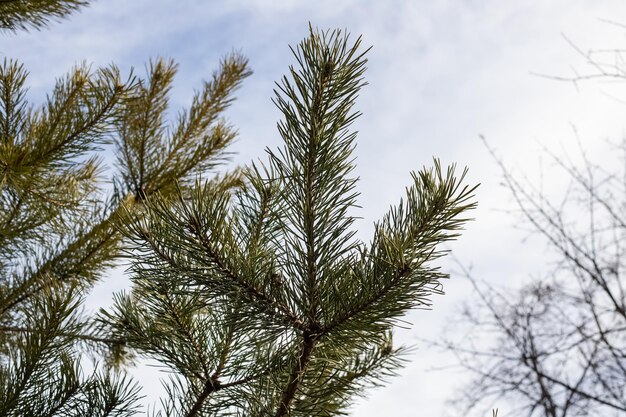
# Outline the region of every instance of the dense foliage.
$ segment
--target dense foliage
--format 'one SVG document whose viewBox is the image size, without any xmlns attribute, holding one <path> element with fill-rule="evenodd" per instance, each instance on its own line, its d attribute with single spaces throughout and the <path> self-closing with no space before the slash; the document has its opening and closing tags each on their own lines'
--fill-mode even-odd
<svg viewBox="0 0 626 417">
<path fill-rule="evenodd" d="M 166 404 L 166 415 L 323 416 L 341 414 L 354 396 L 364 394 L 363 386 L 379 383 L 399 366 L 401 349 L 392 347 L 393 326 L 410 308 L 424 304 L 431 293 L 440 291 L 440 279 L 446 276 L 432 262 L 443 254 L 440 244 L 455 238 L 466 220 L 462 215 L 474 206 L 471 187 L 464 186 L 451 167 L 444 173 L 436 160 L 435 167 L 416 173 L 404 199 L 378 223 L 370 243 L 357 241 L 353 227 L 356 198 L 352 151 L 356 134 L 348 129 L 358 115 L 353 108 L 365 68 L 364 53 L 359 51 L 360 39 L 353 44 L 341 32 L 313 32 L 293 51 L 298 64 L 278 86 L 275 102 L 285 117 L 277 126 L 285 145 L 276 151 L 268 150 L 268 163 L 252 164 L 244 173 L 244 186 L 234 191 L 211 182 L 198 185 L 190 196 L 181 195 L 174 201 L 163 198 L 148 199 L 146 212 L 133 218 L 128 236 L 133 242 L 133 291 L 117 297 L 113 311 L 102 314 L 102 324 L 113 323 L 111 337 L 127 340 L 127 346 L 168 366 L 175 376 L 168 388 L 171 401 Z"/>
<path fill-rule="evenodd" d="M 352 169 L 356 134 L 349 127 L 360 114 L 352 109 L 363 82 L 366 61 L 358 39 L 354 44 L 341 32 L 311 31 L 309 37 L 293 50 L 297 63 L 277 86 L 275 103 L 285 116 L 277 127 L 285 145 L 268 153 L 269 160 L 209 177 L 224 161 L 236 132 L 221 118 L 241 80 L 250 74 L 246 59 L 234 53 L 225 58 L 211 79 L 196 93 L 189 108 L 170 121 L 168 99 L 177 65 L 162 58 L 149 63 L 145 78 L 133 76 L 123 79 L 115 65 L 95 70 L 81 65 L 59 80 L 43 105 L 34 107 L 27 99 L 27 71 L 16 60 L 4 59 L 0 73 L 0 416 L 130 416 L 140 412 L 140 389 L 126 373 L 126 364 L 136 358 L 155 358 L 171 375 L 161 407 L 147 413 L 171 416 L 241 415 L 252 416 L 325 416 L 345 413 L 348 403 L 368 385 L 378 385 L 400 365 L 402 348 L 392 346 L 393 327 L 409 309 L 427 303 L 430 294 L 440 292 L 442 273 L 433 261 L 445 254 L 440 245 L 458 236 L 473 203 L 473 191 L 451 167 L 443 171 L 439 162 L 414 174 L 405 196 L 376 226 L 370 242 L 357 241 L 353 227 L 357 196 Z M 0 1 L 0 24 L 11 31 L 40 27 L 85 5 L 88 1 L 11 1 Z M 81 310 L 84 297 L 125 255 L 131 266 L 132 289 L 115 297 L 114 307 L 91 318 Z"/>
<path fill-rule="evenodd" d="M 234 132 L 219 116 L 232 99 L 231 93 L 248 73 L 246 59 L 234 55 L 225 59 L 220 69 L 195 97 L 189 110 L 182 113 L 172 128 L 166 125 L 167 96 L 175 71 L 174 63 L 159 60 L 150 65 L 146 79 L 130 78 L 124 82 L 115 66 L 93 71 L 80 66 L 59 81 L 43 106 L 35 108 L 26 99 L 27 72 L 17 61 L 5 60 L 0 69 L 0 302 L 0 337 L 3 357 L 0 367 L 0 414 L 9 416 L 74 415 L 106 415 L 105 410 L 123 415 L 129 409 L 126 403 L 138 395 L 126 377 L 119 378 L 104 369 L 92 375 L 81 375 L 78 342 L 115 347 L 117 343 L 96 337 L 97 329 L 81 313 L 80 304 L 85 295 L 122 253 L 125 246 L 119 229 L 130 213 L 142 212 L 142 201 L 153 194 L 172 195 L 192 182 L 197 174 L 213 167 L 222 160 L 226 146 L 234 139 Z M 111 186 L 106 186 L 101 155 L 108 144 L 113 144 L 117 156 L 116 171 Z M 225 175 L 223 185 L 237 183 L 238 173 Z"/>
</svg>

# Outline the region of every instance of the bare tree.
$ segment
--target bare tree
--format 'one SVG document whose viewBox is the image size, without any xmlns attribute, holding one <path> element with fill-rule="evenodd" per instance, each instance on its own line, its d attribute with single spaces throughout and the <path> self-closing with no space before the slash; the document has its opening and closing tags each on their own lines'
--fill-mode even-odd
<svg viewBox="0 0 626 417">
<path fill-rule="evenodd" d="M 615 172 L 591 161 L 581 149 L 583 163 L 578 165 L 568 158 L 561 157 L 546 150 L 558 168 L 567 173 L 570 183 L 563 199 L 557 202 L 529 182 L 517 179 L 490 148 L 502 171 L 505 186 L 512 194 L 519 213 L 532 230 L 544 238 L 549 249 L 557 255 L 558 261 L 541 277 L 534 279 L 517 292 L 500 290 L 476 279 L 471 270 L 458 263 L 478 294 L 478 302 L 465 307 L 456 323 L 457 329 L 463 329 L 462 337 L 445 341 L 441 344 L 456 355 L 462 367 L 473 372 L 474 378 L 453 402 L 480 413 L 495 400 L 515 404 L 516 409 L 506 415 L 561 417 L 584 416 L 626 416 L 626 293 L 624 289 L 626 268 L 626 141 L 619 145 L 612 145 L 619 154 L 620 169 Z"/>
<path fill-rule="evenodd" d="M 569 184 L 562 196 L 555 197 L 528 180 L 515 175 L 484 141 L 501 170 L 504 184 L 514 199 L 516 215 L 531 232 L 541 237 L 556 260 L 538 277 L 533 278 L 518 290 L 502 290 L 477 279 L 471 269 L 458 262 L 459 267 L 470 280 L 477 294 L 477 300 L 469 301 L 456 320 L 449 338 L 439 344 L 456 355 L 461 367 L 472 372 L 473 378 L 453 401 L 457 406 L 464 406 L 467 414 L 485 415 L 491 404 L 515 406 L 506 416 L 553 417 L 596 416 L 626 416 L 626 139 L 621 143 L 609 145 L 613 160 L 593 162 L 578 140 L 579 163 L 564 152 L 558 154 L 544 148 L 543 152 L 552 160 L 556 169 L 568 179 Z M 626 81 L 626 61 L 622 49 L 583 50 L 566 38 L 568 42 L 584 61 L 585 69 L 569 77 L 545 76 L 551 79 L 576 83 L 592 79 Z M 626 26 L 606 21 L 622 30 Z"/>
</svg>

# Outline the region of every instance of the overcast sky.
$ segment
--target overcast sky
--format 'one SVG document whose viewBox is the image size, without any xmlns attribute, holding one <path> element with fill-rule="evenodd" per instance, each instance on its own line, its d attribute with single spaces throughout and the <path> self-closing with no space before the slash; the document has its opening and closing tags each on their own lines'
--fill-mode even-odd
<svg viewBox="0 0 626 417">
<path fill-rule="evenodd" d="M 543 242 L 527 238 L 516 226 L 517 218 L 501 213 L 512 201 L 500 184 L 499 170 L 478 137 L 482 134 L 516 173 L 538 179 L 541 145 L 559 152 L 575 144 L 574 126 L 584 146 L 598 159 L 610 158 L 604 140 L 622 138 L 624 106 L 617 101 L 626 97 L 616 84 L 589 82 L 577 85 L 538 77 L 531 72 L 563 76 L 586 71 L 583 58 L 566 42 L 564 36 L 582 49 L 623 47 L 626 30 L 603 20 L 626 22 L 626 2 L 587 0 L 465 0 L 407 1 L 327 0 L 211 0 L 101 0 L 64 22 L 43 31 L 0 36 L 0 55 L 20 59 L 30 71 L 31 98 L 40 99 L 73 64 L 84 60 L 98 66 L 114 62 L 125 71 L 134 66 L 141 73 L 147 60 L 159 56 L 174 58 L 180 65 L 172 100 L 175 109 L 187 105 L 202 79 L 210 77 L 220 58 L 235 48 L 248 57 L 255 74 L 246 80 L 227 116 L 239 130 L 235 164 L 264 156 L 263 149 L 280 143 L 275 127 L 279 114 L 270 102 L 273 84 L 293 61 L 288 48 L 306 35 L 308 22 L 320 28 L 345 28 L 355 35 L 362 34 L 366 45 L 372 45 L 366 77 L 369 83 L 356 103 L 363 115 L 356 125 L 359 132 L 356 154 L 358 166 L 362 239 L 370 237 L 371 226 L 401 195 L 410 178 L 409 172 L 431 162 L 433 156 L 470 168 L 469 182 L 481 182 L 475 219 L 453 250 L 464 263 L 472 263 L 478 276 L 504 287 L 517 285 L 532 274 L 538 274 L 548 259 Z M 430 368 L 452 363 L 451 359 L 418 344 L 408 367 L 386 387 L 372 391 L 353 408 L 353 416 L 444 416 L 446 400 L 464 378 L 456 371 L 432 372 Z M 471 297 L 466 281 L 453 275 L 445 285 L 447 295 L 434 299 L 434 311 L 418 311 L 408 317 L 414 327 L 398 334 L 397 341 L 416 345 L 416 336 L 436 339 L 459 303 Z M 113 289 L 125 287 L 127 281 L 117 273 L 95 290 L 91 307 L 105 301 Z M 152 399 L 160 389 L 152 369 L 137 371 Z M 562 185 L 557 177 L 545 176 L 546 188 L 557 192 Z"/>
</svg>

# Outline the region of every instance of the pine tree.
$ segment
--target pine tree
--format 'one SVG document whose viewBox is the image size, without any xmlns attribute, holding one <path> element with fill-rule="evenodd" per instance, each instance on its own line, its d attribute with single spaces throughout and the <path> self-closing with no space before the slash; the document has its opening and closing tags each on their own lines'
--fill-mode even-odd
<svg viewBox="0 0 626 417">
<path fill-rule="evenodd" d="M 440 245 L 457 237 L 466 220 L 465 213 L 474 207 L 473 188 L 462 184 L 465 172 L 457 176 L 453 165 L 444 171 L 439 162 L 414 174 L 405 198 L 375 225 L 374 237 L 367 243 L 355 238 L 356 179 L 352 173 L 356 132 L 349 130 L 359 113 L 352 108 L 363 82 L 366 61 L 360 38 L 353 43 L 341 31 L 313 31 L 293 52 L 297 63 L 277 86 L 274 102 L 285 116 L 277 127 L 285 145 L 275 151 L 267 150 L 269 160 L 252 164 L 244 170 L 243 186 L 233 189 L 214 181 L 198 182 L 191 194 L 179 191 L 175 197 L 157 193 L 145 198 L 145 211 L 130 213 L 126 235 L 131 242 L 132 291 L 116 295 L 114 308 L 101 313 L 100 322 L 109 339 L 124 341 L 125 349 L 159 361 L 171 374 L 161 415 L 174 416 L 328 416 L 342 414 L 355 396 L 363 395 L 365 386 L 382 384 L 402 363 L 402 349 L 392 346 L 392 329 L 412 307 L 430 305 L 429 295 L 442 292 L 440 280 L 447 276 L 433 262 L 445 254 Z"/>
<path fill-rule="evenodd" d="M 144 200 L 157 193 L 167 196 L 188 188 L 197 175 L 214 168 L 225 160 L 227 146 L 233 141 L 236 132 L 220 117 L 232 100 L 232 93 L 249 73 L 246 59 L 234 53 L 223 60 L 221 67 L 194 97 L 189 110 L 180 113 L 173 125 L 167 124 L 168 95 L 177 66 L 171 61 L 157 60 L 149 64 L 145 80 L 132 76 L 125 80 L 115 66 L 93 70 L 85 66 L 78 67 L 59 80 L 43 106 L 35 107 L 27 101 L 27 72 L 19 63 L 5 58 L 0 70 L 0 416 L 122 416 L 134 414 L 139 388 L 125 375 L 105 364 L 86 376 L 81 369 L 81 352 L 100 350 L 115 352 L 116 341 L 99 338 L 91 319 L 81 312 L 81 303 L 88 291 L 117 261 L 127 246 L 120 231 L 131 215 L 140 216 Z M 115 171 L 108 186 L 103 158 L 112 152 L 116 155 Z M 238 183 L 240 173 L 222 175 L 221 183 L 225 188 Z"/>
<path fill-rule="evenodd" d="M 89 4 L 90 0 L 0 0 L 0 31 L 2 29 L 11 31 L 33 29 L 40 29 L 46 26 L 52 20 L 57 20 L 66 17 L 72 13 Z"/>
</svg>

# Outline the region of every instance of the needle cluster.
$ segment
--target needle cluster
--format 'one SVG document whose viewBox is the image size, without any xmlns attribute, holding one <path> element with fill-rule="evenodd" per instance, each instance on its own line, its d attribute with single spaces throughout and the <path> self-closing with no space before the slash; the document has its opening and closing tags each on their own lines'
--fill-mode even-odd
<svg viewBox="0 0 626 417">
<path fill-rule="evenodd" d="M 353 107 L 363 81 L 366 61 L 360 38 L 353 42 L 341 31 L 313 31 L 293 51 L 296 63 L 276 87 L 274 102 L 284 115 L 277 127 L 284 146 L 268 152 L 268 160 L 245 168 L 243 186 L 234 190 L 215 182 L 198 183 L 190 195 L 180 193 L 176 199 L 148 198 L 143 213 L 134 216 L 126 235 L 132 243 L 132 291 L 118 295 L 113 310 L 102 313 L 101 322 L 110 327 L 111 337 L 127 340 L 127 347 L 164 364 L 173 374 L 163 412 L 167 416 L 327 416 L 344 414 L 352 399 L 368 386 L 380 384 L 402 364 L 402 349 L 392 346 L 393 326 L 413 307 L 427 305 L 431 294 L 440 291 L 440 280 L 446 276 L 433 262 L 445 253 L 440 245 L 457 237 L 466 220 L 465 213 L 474 207 L 473 188 L 463 185 L 464 172 L 457 178 L 453 166 L 444 171 L 438 162 L 414 174 L 405 198 L 377 223 L 371 242 L 356 240 L 353 215 L 357 200 L 353 153 L 356 135 L 351 126 L 359 114 Z"/>
</svg>

